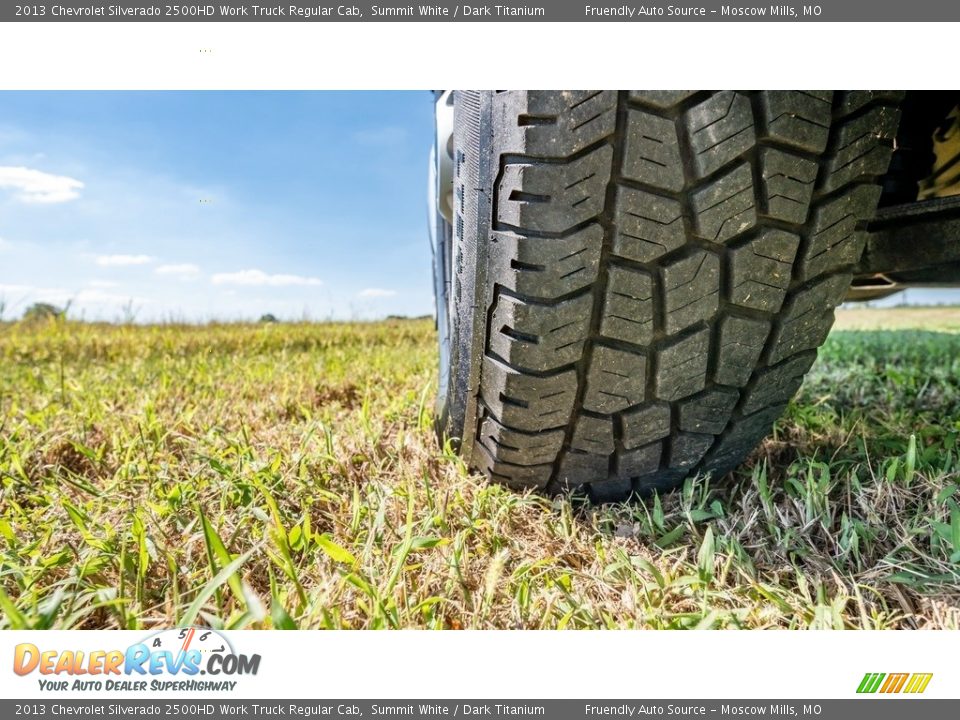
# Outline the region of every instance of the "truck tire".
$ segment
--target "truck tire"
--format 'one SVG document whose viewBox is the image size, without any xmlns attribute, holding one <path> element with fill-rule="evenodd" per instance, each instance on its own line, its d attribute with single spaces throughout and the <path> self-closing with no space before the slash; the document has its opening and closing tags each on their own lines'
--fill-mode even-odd
<svg viewBox="0 0 960 720">
<path fill-rule="evenodd" d="M 581 490 L 598 503 L 675 487 L 696 473 L 720 476 L 735 468 L 768 432 L 800 385 L 832 325 L 834 308 L 844 297 L 864 244 L 864 223 L 874 215 L 898 124 L 898 92 L 528 91 L 455 93 L 454 141 L 454 208 L 444 304 L 449 323 L 438 417 L 443 434 L 457 440 L 468 463 L 511 487 L 552 493 Z"/>
</svg>

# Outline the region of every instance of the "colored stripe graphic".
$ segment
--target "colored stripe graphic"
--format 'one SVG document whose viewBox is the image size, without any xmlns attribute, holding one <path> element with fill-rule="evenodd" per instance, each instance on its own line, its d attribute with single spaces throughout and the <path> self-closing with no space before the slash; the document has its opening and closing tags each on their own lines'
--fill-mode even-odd
<svg viewBox="0 0 960 720">
<path fill-rule="evenodd" d="M 886 680 L 880 690 L 881 693 L 899 693 L 909 676 L 909 673 L 892 673 L 888 675 Z"/>
<path fill-rule="evenodd" d="M 872 693 L 876 692 L 885 676 L 885 673 L 866 673 L 857 690 L 857 693 Z"/>
<path fill-rule="evenodd" d="M 932 673 L 914 673 L 904 692 L 907 693 L 923 693 L 932 678 Z"/>
<path fill-rule="evenodd" d="M 872 694 L 878 692 L 882 694 L 896 694 L 901 693 L 916 694 L 923 693 L 932 678 L 933 673 L 871 673 L 867 672 L 863 677 L 856 691 L 859 694 Z"/>
</svg>

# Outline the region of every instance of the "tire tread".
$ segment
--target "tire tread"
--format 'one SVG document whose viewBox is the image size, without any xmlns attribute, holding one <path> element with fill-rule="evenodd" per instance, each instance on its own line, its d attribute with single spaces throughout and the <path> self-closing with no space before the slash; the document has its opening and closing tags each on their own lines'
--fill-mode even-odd
<svg viewBox="0 0 960 720">
<path fill-rule="evenodd" d="M 877 91 L 665 92 L 507 92 L 494 94 L 495 143 L 490 252 L 491 293 L 479 391 L 474 464 L 507 484 L 553 492 L 582 488 L 597 502 L 677 485 L 688 474 L 730 471 L 764 436 L 800 386 L 832 324 L 834 307 L 842 300 L 863 247 L 865 222 L 873 216 L 879 196 L 878 179 L 886 170 L 899 117 L 897 92 Z"/>
</svg>

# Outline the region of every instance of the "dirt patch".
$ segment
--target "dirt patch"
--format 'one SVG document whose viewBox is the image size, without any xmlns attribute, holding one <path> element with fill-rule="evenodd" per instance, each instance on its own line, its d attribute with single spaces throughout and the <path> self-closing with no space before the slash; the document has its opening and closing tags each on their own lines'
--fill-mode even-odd
<svg viewBox="0 0 960 720">
<path fill-rule="evenodd" d="M 97 468 L 90 458 L 76 447 L 75 443 L 69 440 L 62 440 L 49 449 L 43 456 L 44 465 L 59 467 L 73 474 L 92 479 L 97 476 Z"/>
<path fill-rule="evenodd" d="M 352 409 L 359 404 L 362 398 L 360 391 L 355 385 L 351 384 L 340 386 L 318 386 L 315 391 L 313 402 L 315 407 L 321 407 L 332 404 L 338 404 L 348 409 Z"/>
</svg>

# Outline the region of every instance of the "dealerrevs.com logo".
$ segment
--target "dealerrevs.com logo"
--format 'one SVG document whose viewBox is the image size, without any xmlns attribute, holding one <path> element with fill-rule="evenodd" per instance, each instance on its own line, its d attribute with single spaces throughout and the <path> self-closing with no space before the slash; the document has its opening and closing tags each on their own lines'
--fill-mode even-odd
<svg viewBox="0 0 960 720">
<path fill-rule="evenodd" d="M 21 677 L 36 674 L 40 689 L 47 691 L 110 691 L 119 692 L 168 691 L 233 691 L 238 683 L 235 677 L 257 675 L 262 657 L 258 654 L 248 655 L 235 652 L 229 639 L 210 629 L 190 627 L 161 631 L 123 650 L 100 650 L 42 649 L 31 643 L 17 644 L 14 654 L 14 672 Z"/>
</svg>

